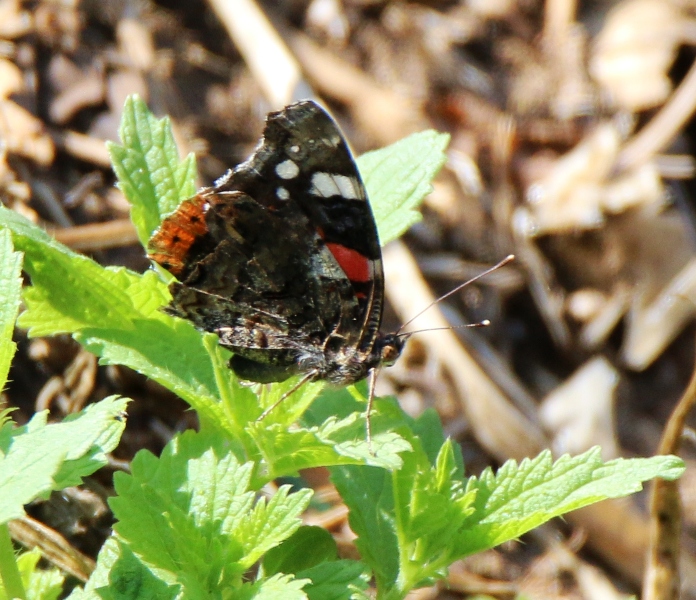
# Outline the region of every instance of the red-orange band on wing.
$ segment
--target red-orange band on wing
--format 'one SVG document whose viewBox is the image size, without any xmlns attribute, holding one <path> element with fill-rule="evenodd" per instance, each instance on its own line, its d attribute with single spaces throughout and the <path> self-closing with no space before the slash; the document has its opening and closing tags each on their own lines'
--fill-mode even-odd
<svg viewBox="0 0 696 600">
<path fill-rule="evenodd" d="M 370 261 L 368 258 L 356 251 L 339 244 L 333 243 L 327 243 L 326 245 L 336 259 L 340 267 L 342 268 L 349 280 L 356 282 L 369 282 L 372 278 L 370 271 Z"/>
</svg>

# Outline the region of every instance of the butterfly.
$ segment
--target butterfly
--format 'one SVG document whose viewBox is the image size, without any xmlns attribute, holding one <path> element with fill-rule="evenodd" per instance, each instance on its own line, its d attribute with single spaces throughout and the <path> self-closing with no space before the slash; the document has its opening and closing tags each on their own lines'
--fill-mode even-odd
<svg viewBox="0 0 696 600">
<path fill-rule="evenodd" d="M 241 379 L 262 383 L 282 381 L 301 374 L 298 386 L 309 380 L 323 380 L 338 386 L 355 384 L 382 365 L 391 365 L 403 351 L 403 335 L 380 332 L 384 300 L 384 274 L 378 232 L 363 183 L 344 135 L 329 114 L 314 101 L 305 100 L 268 114 L 263 135 L 251 156 L 216 182 L 185 201 L 165 219 L 149 241 L 148 256 L 178 279 L 170 285 L 172 299 L 165 312 L 189 320 L 199 329 L 218 334 L 220 344 L 234 353 L 229 366 Z"/>
</svg>

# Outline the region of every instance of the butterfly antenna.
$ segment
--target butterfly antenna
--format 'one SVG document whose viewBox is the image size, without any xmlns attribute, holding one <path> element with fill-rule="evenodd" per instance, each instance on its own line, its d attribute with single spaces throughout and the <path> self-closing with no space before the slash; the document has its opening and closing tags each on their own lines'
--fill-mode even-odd
<svg viewBox="0 0 696 600">
<path fill-rule="evenodd" d="M 395 335 L 399 336 L 402 330 L 435 305 L 450 296 L 467 286 L 473 283 L 514 260 L 515 256 L 511 254 L 495 265 L 489 268 L 472 278 L 466 281 L 433 301 L 409 320 L 400 326 Z M 482 320 L 481 324 L 474 324 L 469 326 L 485 326 L 489 324 Z"/>
<path fill-rule="evenodd" d="M 486 327 L 491 324 L 490 320 L 485 319 L 481 321 L 476 323 L 470 323 L 459 325 L 453 326 L 441 327 L 429 328 L 420 330 L 398 333 L 394 335 L 397 337 L 408 337 L 413 335 L 419 333 L 443 330 L 448 330 L 464 328 L 473 328 Z"/>
</svg>

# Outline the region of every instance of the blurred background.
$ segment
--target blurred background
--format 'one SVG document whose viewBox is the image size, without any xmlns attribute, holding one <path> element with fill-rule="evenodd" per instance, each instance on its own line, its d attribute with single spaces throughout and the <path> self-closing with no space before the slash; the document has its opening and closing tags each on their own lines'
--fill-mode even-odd
<svg viewBox="0 0 696 600">
<path fill-rule="evenodd" d="M 696 223 L 695 216 L 696 2 L 687 0 L 541 1 L 534 0 L 388 1 L 384 0 L 192 1 L 0 0 L 0 197 L 3 203 L 50 230 L 58 240 L 106 265 L 125 265 L 140 272 L 150 267 L 128 218 L 129 206 L 116 188 L 103 141 L 115 140 L 125 97 L 137 92 L 159 116 L 170 115 L 180 150 L 197 154 L 201 186 L 208 184 L 248 156 L 262 132 L 264 115 L 299 98 L 318 97 L 333 111 L 357 154 L 389 144 L 413 132 L 433 128 L 451 134 L 448 159 L 422 209 L 424 220 L 384 251 L 389 305 L 384 330 L 394 330 L 439 296 L 513 252 L 517 260 L 454 295 L 412 324 L 412 330 L 490 320 L 490 327 L 414 335 L 397 365 L 382 372 L 378 393 L 394 393 L 412 415 L 435 406 L 448 434 L 462 445 L 468 474 L 550 448 L 558 455 L 601 445 L 605 459 L 656 454 L 667 419 L 688 385 L 694 366 L 694 317 L 696 293 Z M 420 591 L 418 598 L 469 598 L 612 599 L 640 593 L 649 536 L 648 497 L 644 494 L 619 502 L 604 502 L 534 531 L 522 540 L 455 564 L 446 586 Z M 128 428 L 112 466 L 116 468 L 144 446 L 156 452 L 177 431 L 196 424 L 182 401 L 126 368 L 102 367 L 69 338 L 29 339 L 18 330 L 19 350 L 4 400 L 20 409 L 14 416 L 21 423 L 43 407 L 59 417 L 114 392 L 132 397 Z M 104 501 L 110 487 L 109 473 L 32 508 L 32 516 L 56 530 L 89 565 L 112 524 Z M 680 484 L 684 523 L 680 545 L 683 598 L 696 598 L 696 475 L 692 434 L 682 446 L 688 469 Z M 354 551 L 344 512 L 336 504 L 330 512 L 306 517 L 331 529 L 347 555 Z M 323 473 L 304 474 L 329 503 L 338 501 Z"/>
</svg>

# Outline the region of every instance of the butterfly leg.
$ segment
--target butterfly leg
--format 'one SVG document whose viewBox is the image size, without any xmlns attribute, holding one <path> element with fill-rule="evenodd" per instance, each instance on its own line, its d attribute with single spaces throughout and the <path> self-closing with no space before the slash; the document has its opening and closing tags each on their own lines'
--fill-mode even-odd
<svg viewBox="0 0 696 600">
<path fill-rule="evenodd" d="M 282 403 L 286 399 L 306 383 L 316 377 L 317 372 L 311 371 L 303 376 L 293 387 L 282 395 L 279 400 L 263 411 L 261 415 L 256 419 L 256 423 L 262 421 L 265 417 Z"/>
<path fill-rule="evenodd" d="M 369 453 L 374 456 L 375 454 L 372 445 L 372 436 L 371 415 L 375 393 L 375 388 L 378 371 L 377 367 L 369 370 L 368 393 L 368 400 L 366 410 L 366 436 Z"/>
</svg>

